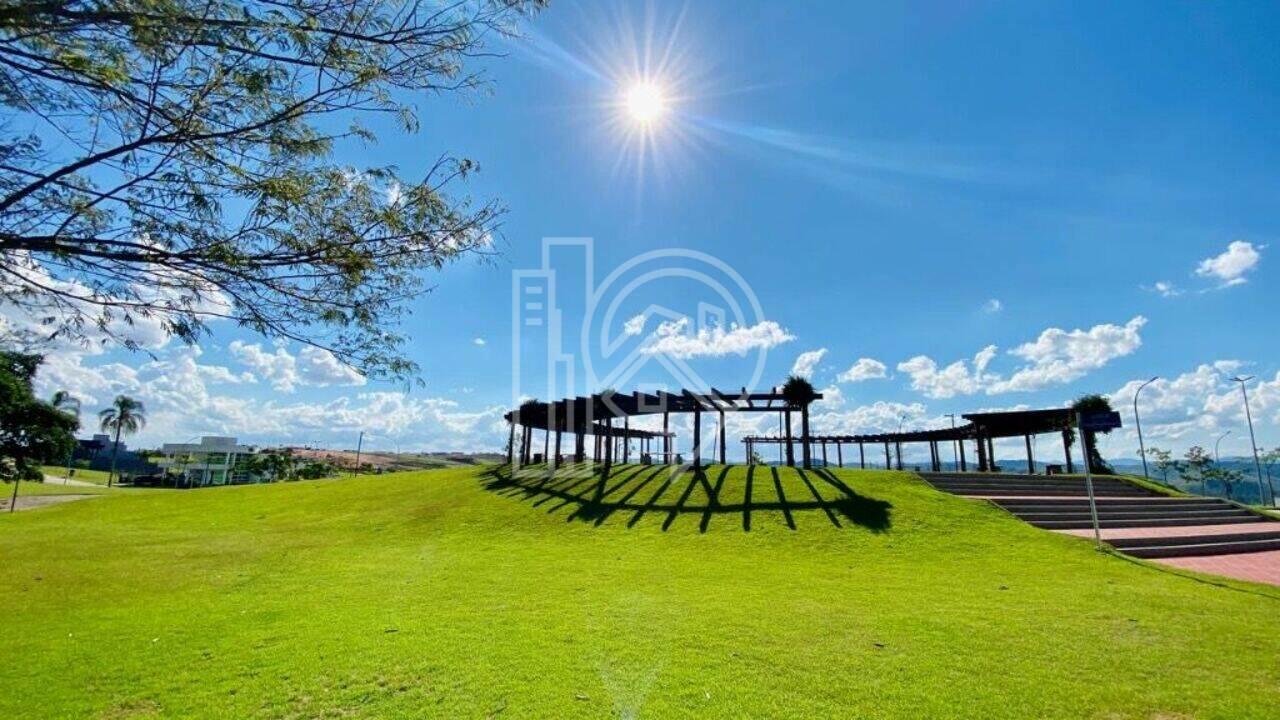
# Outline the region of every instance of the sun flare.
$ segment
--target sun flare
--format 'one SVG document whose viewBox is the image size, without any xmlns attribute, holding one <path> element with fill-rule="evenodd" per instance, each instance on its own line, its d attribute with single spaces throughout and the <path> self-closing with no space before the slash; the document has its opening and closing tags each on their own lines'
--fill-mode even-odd
<svg viewBox="0 0 1280 720">
<path fill-rule="evenodd" d="M 627 116 L 633 123 L 643 126 L 651 126 L 660 121 L 669 109 L 669 101 L 667 96 L 660 85 L 651 81 L 637 81 L 626 89 L 623 96 L 623 106 Z"/>
</svg>

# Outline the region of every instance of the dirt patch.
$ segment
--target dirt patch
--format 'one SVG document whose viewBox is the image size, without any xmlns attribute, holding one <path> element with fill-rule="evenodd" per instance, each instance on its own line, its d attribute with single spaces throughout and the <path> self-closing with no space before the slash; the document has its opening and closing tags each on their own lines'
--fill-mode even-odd
<svg viewBox="0 0 1280 720">
<path fill-rule="evenodd" d="M 16 507 L 16 511 L 28 510 L 60 503 L 91 498 L 104 497 L 99 494 L 64 494 L 60 495 L 18 496 Z M 8 513 L 11 498 L 7 496 L 0 500 L 0 511 Z"/>
</svg>

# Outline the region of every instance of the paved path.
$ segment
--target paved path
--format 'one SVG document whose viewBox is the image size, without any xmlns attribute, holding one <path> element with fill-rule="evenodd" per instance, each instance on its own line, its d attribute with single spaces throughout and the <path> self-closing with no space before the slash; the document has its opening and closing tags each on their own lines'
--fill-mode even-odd
<svg viewBox="0 0 1280 720">
<path fill-rule="evenodd" d="M 1280 585 L 1280 550 L 1242 554 L 1170 558 L 1156 560 L 1156 562 L 1179 568 L 1220 575 L 1256 582 Z"/>
<path fill-rule="evenodd" d="M 47 484 L 63 484 L 76 487 L 103 487 L 103 486 L 92 483 L 71 478 L 65 478 L 48 474 L 44 474 L 44 479 Z"/>
</svg>

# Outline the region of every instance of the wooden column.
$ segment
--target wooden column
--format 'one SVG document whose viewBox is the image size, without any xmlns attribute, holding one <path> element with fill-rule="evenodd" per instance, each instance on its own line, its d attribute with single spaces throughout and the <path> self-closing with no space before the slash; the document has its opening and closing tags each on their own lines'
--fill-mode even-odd
<svg viewBox="0 0 1280 720">
<path fill-rule="evenodd" d="M 987 444 L 988 466 L 990 471 L 995 471 L 997 466 L 994 449 L 993 438 L 990 436 L 987 437 Z"/>
<path fill-rule="evenodd" d="M 554 455 L 551 458 L 551 466 L 553 470 L 559 466 L 559 460 L 561 451 L 562 431 L 558 428 L 555 433 Z"/>
<path fill-rule="evenodd" d="M 1031 436 L 1029 434 L 1024 436 L 1027 455 L 1028 474 L 1035 474 L 1035 469 L 1034 460 L 1031 440 Z"/>
<path fill-rule="evenodd" d="M 515 425 L 514 421 L 509 421 L 509 438 L 507 450 L 507 464 L 512 466 L 514 459 L 514 441 Z"/>
<path fill-rule="evenodd" d="M 1066 472 L 1070 474 L 1074 473 L 1074 469 L 1071 450 L 1070 447 L 1070 428 L 1064 428 L 1062 432 L 1064 451 L 1066 466 Z"/>
<path fill-rule="evenodd" d="M 842 443 L 837 441 L 836 445 L 838 462 L 838 467 L 843 468 L 842 447 Z"/>
<path fill-rule="evenodd" d="M 824 468 L 828 465 L 827 447 L 827 443 L 825 440 L 821 442 L 822 455 L 822 459 Z"/>
<path fill-rule="evenodd" d="M 719 447 L 720 462 L 721 466 L 727 464 L 725 416 L 723 409 L 719 413 L 719 424 L 718 428 L 720 449 Z"/>
<path fill-rule="evenodd" d="M 801 408 L 802 420 L 803 446 L 802 445 L 804 469 L 811 469 L 812 463 L 812 453 L 810 435 L 809 412 L 808 403 Z"/>
<path fill-rule="evenodd" d="M 701 469 L 701 458 L 700 454 L 702 449 L 701 442 L 701 411 L 694 411 L 693 447 L 692 451 L 693 457 L 693 467 L 697 469 Z"/>
<path fill-rule="evenodd" d="M 975 438 L 977 452 L 978 472 L 985 472 L 989 471 L 986 451 L 985 440 L 980 435 Z"/>
<path fill-rule="evenodd" d="M 859 454 L 859 461 L 860 469 L 866 469 L 865 456 L 865 447 L 862 441 L 858 442 Z"/>
<path fill-rule="evenodd" d="M 884 446 L 886 462 L 886 470 L 892 470 L 892 461 L 890 453 L 890 443 L 887 441 L 885 441 Z"/>
<path fill-rule="evenodd" d="M 612 425 L 613 418 L 608 418 L 606 421 L 605 456 L 605 461 L 606 465 L 611 465 L 614 459 L 615 441 Z"/>
<path fill-rule="evenodd" d="M 544 448 L 543 461 L 549 463 L 550 442 L 551 432 L 549 426 L 544 432 Z"/>
<path fill-rule="evenodd" d="M 967 465 L 964 439 L 959 439 L 956 441 L 959 452 L 959 460 L 960 466 L 959 470 L 962 472 L 967 472 Z"/>
<path fill-rule="evenodd" d="M 902 455 L 902 444 L 900 441 L 895 443 L 896 457 L 896 470 L 903 470 Z"/>
<path fill-rule="evenodd" d="M 664 435 L 663 439 L 664 449 L 664 463 L 669 464 L 672 462 L 672 439 L 669 434 L 669 411 L 663 411 L 663 431 Z"/>
<path fill-rule="evenodd" d="M 794 451 L 792 439 L 791 412 L 789 409 L 785 412 L 785 421 L 786 465 L 789 467 L 794 467 Z"/>
<path fill-rule="evenodd" d="M 623 443 L 623 462 L 625 463 L 629 462 L 630 439 L 629 432 L 629 417 L 624 418 L 624 428 L 622 441 Z"/>
</svg>

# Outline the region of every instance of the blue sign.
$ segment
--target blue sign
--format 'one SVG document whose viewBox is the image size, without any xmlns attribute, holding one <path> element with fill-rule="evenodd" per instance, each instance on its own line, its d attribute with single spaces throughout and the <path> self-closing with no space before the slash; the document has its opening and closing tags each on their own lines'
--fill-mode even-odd
<svg viewBox="0 0 1280 720">
<path fill-rule="evenodd" d="M 1081 430 L 1097 432 L 1104 432 L 1122 427 L 1121 418 L 1119 412 L 1109 411 L 1082 412 L 1079 416 L 1078 425 Z"/>
</svg>

